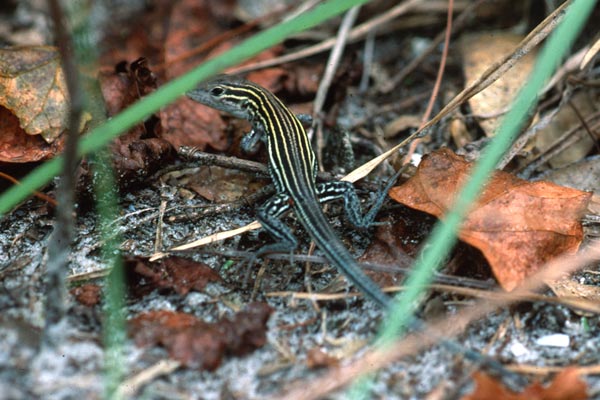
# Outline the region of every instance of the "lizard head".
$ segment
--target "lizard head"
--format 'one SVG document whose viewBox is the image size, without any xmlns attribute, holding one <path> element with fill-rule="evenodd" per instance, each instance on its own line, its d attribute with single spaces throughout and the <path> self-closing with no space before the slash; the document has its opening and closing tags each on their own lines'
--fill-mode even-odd
<svg viewBox="0 0 600 400">
<path fill-rule="evenodd" d="M 253 120 L 255 107 L 253 107 L 252 99 L 252 95 L 256 89 L 256 85 L 239 77 L 227 75 L 219 75 L 209 80 L 201 83 L 194 89 L 185 94 L 194 101 L 225 112 L 242 119 Z"/>
</svg>

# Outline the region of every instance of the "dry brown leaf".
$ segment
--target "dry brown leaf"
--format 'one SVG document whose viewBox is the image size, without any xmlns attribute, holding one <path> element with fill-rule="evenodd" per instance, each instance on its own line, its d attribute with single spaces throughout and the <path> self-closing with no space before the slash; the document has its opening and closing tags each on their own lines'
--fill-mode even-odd
<svg viewBox="0 0 600 400">
<path fill-rule="evenodd" d="M 497 171 L 492 176 L 482 195 L 465 220 L 459 233 L 459 238 L 482 251 L 489 263 L 495 276 L 504 289 L 512 290 L 524 279 L 535 272 L 544 263 L 560 254 L 576 252 L 581 242 L 583 233 L 579 220 L 592 194 L 546 182 L 530 182 L 519 179 L 508 173 Z M 441 217 L 451 206 L 457 191 L 465 181 L 471 165 L 448 149 L 443 149 L 424 157 L 415 175 L 403 185 L 392 189 L 389 196 L 408 206 Z"/>
<path fill-rule="evenodd" d="M 196 0 L 184 0 L 175 3 L 169 17 L 168 29 L 166 33 L 164 49 L 164 62 L 168 67 L 165 71 L 165 78 L 169 80 L 179 76 L 205 61 L 233 47 L 240 40 L 239 36 L 220 45 L 198 54 L 197 49 L 205 47 L 206 42 L 223 33 L 223 28 L 230 23 L 233 4 L 229 13 L 213 15 L 214 7 L 210 2 L 200 2 Z M 196 103 L 186 98 L 181 98 L 162 110 L 160 115 L 164 133 L 162 137 L 169 141 L 174 146 L 194 146 L 203 151 L 207 147 L 224 152 L 231 144 L 227 136 L 227 127 L 217 110 Z M 281 68 L 272 68 L 250 74 L 247 78 L 273 91 L 277 89 L 285 70 Z M 279 46 L 259 54 L 246 62 L 254 62 L 271 58 L 282 51 Z M 229 3 L 220 6 L 227 7 Z"/>
<path fill-rule="evenodd" d="M 152 116 L 131 128 L 127 133 L 116 138 L 110 145 L 113 162 L 120 185 L 123 188 L 133 183 L 138 183 L 146 177 L 152 174 L 174 158 L 174 151 L 171 145 L 162 138 L 161 124 L 156 116 Z M 119 64 L 114 72 L 101 74 L 99 78 L 100 85 L 109 115 L 115 115 L 145 95 L 153 92 L 157 85 L 155 76 L 149 68 L 146 59 L 141 58 L 129 64 L 124 62 Z"/>
<path fill-rule="evenodd" d="M 499 382 L 483 373 L 478 372 L 473 375 L 476 384 L 475 391 L 471 394 L 464 396 L 461 400 L 584 400 L 588 398 L 586 383 L 579 378 L 578 371 L 574 368 L 566 368 L 556 375 L 548 387 L 542 386 L 539 382 L 535 382 L 530 385 L 521 393 L 516 393 L 511 391 L 506 388 Z"/>
<path fill-rule="evenodd" d="M 69 291 L 75 298 L 78 302 L 88 307 L 96 306 L 101 300 L 102 289 L 99 285 L 93 284 L 83 284 L 85 285 L 78 286 Z"/>
<path fill-rule="evenodd" d="M 220 281 L 221 279 L 218 273 L 206 265 L 187 259 L 179 257 L 170 257 L 162 260 L 156 263 L 152 263 L 141 257 L 136 257 L 128 262 L 129 269 L 137 275 L 135 280 L 139 281 L 141 277 L 145 279 L 144 290 L 158 288 L 170 288 L 179 294 L 183 295 L 187 294 L 190 290 L 202 291 L 208 283 Z M 143 289 L 139 287 L 135 289 Z"/>
<path fill-rule="evenodd" d="M 595 155 L 584 159 L 580 161 L 572 163 L 564 167 L 547 171 L 542 176 L 543 179 L 553 182 L 559 185 L 565 186 L 587 191 L 596 191 L 600 189 L 600 155 Z M 594 210 L 590 210 L 590 213 L 594 213 Z"/>
<path fill-rule="evenodd" d="M 195 192 L 207 200 L 217 203 L 228 203 L 234 201 L 259 189 L 264 186 L 264 180 L 254 178 L 254 176 L 242 171 L 237 171 L 229 168 L 213 167 L 201 169 L 197 172 L 190 174 L 186 174 L 185 177 L 178 180 L 178 185 L 187 187 Z"/>
<path fill-rule="evenodd" d="M 2 93 L 0 104 L 13 112 L 19 119 L 22 128 L 30 135 L 40 135 L 49 143 L 53 142 L 65 129 L 68 117 L 69 105 L 66 97 L 67 91 L 58 51 L 53 47 L 38 46 L 34 47 L 20 47 L 0 49 L 0 93 Z"/>
<path fill-rule="evenodd" d="M 2 161 L 15 162 L 27 162 L 47 159 L 62 149 L 62 140 L 58 140 L 66 129 L 68 119 L 69 105 L 67 98 L 67 91 L 58 51 L 53 47 L 38 46 L 34 47 L 16 47 L 0 49 L 0 105 L 17 117 L 20 129 L 14 127 L 14 123 L 3 121 L 2 132 L 0 139 L 0 156 Z M 34 139 L 29 137 L 20 137 L 25 134 L 38 137 Z"/>
<path fill-rule="evenodd" d="M 587 119 L 594 114 L 600 105 L 595 98 L 594 92 L 590 90 L 582 90 L 575 93 L 568 104 L 564 104 L 554 117 L 550 123 L 538 130 L 535 137 L 535 143 L 538 153 L 531 154 L 532 157 L 540 152 L 544 152 L 549 149 L 555 146 L 555 143 L 567 132 L 576 126 L 580 125 L 581 121 L 577 113 L 573 111 L 572 107 L 575 107 L 582 118 Z M 574 162 L 582 160 L 590 151 L 594 146 L 594 141 L 585 129 L 580 129 L 577 134 L 577 141 L 573 143 L 557 154 L 548 161 L 552 168 L 559 168 L 569 165 Z"/>
<path fill-rule="evenodd" d="M 494 135 L 499 123 L 499 117 L 511 103 L 527 78 L 532 69 L 535 58 L 535 52 L 531 52 L 520 59 L 516 65 L 504 74 L 495 82 L 480 93 L 474 96 L 468 101 L 474 114 L 480 116 L 491 116 L 480 121 L 480 125 L 488 137 Z M 467 87 L 478 79 L 490 66 L 512 52 L 523 38 L 513 34 L 508 34 L 501 32 L 486 32 L 462 36 L 461 41 L 461 46 L 464 63 L 465 83 Z"/>
<path fill-rule="evenodd" d="M 191 146 L 203 151 L 208 146 L 219 151 L 223 151 L 227 149 L 228 145 L 226 130 L 227 126 L 222 119 L 218 111 L 208 107 L 199 105 L 191 100 L 183 97 L 161 109 L 160 114 L 164 132 L 162 136 L 166 140 L 176 148 L 183 146 Z"/>
<path fill-rule="evenodd" d="M 6 108 L 0 106 L 0 161 L 15 163 L 21 163 L 45 160 L 53 156 L 61 151 L 64 145 L 64 135 L 51 143 L 47 143 L 40 135 L 28 135 L 20 126 L 18 118 Z"/>
<path fill-rule="evenodd" d="M 216 369 L 225 355 L 242 356 L 266 344 L 266 325 L 272 310 L 266 303 L 252 303 L 230 318 L 226 317 L 215 323 L 207 323 L 189 314 L 167 311 L 154 311 L 141 314 L 129 321 L 129 333 L 134 339 L 138 346 L 162 345 L 168 350 L 171 357 L 179 361 L 185 366 L 210 370 Z"/>
</svg>

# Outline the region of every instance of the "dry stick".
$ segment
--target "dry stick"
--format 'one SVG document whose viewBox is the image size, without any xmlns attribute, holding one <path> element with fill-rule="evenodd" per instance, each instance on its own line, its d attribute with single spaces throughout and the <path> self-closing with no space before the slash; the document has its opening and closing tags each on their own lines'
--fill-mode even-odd
<svg viewBox="0 0 600 400">
<path fill-rule="evenodd" d="M 600 304 L 596 301 L 574 296 L 564 297 L 552 297 L 530 292 L 522 296 L 521 301 L 534 302 L 541 302 L 551 304 L 562 305 L 579 311 L 600 314 Z M 511 299 L 511 293 L 486 290 L 443 284 L 432 284 L 428 288 L 435 290 L 454 293 L 474 297 L 486 299 Z"/>
<path fill-rule="evenodd" d="M 449 0 L 448 5 L 447 22 L 443 49 L 439 67 L 431 97 L 421 121 L 420 127 L 424 126 L 430 116 L 441 85 L 441 81 L 445 70 L 445 66 L 447 59 L 450 39 L 452 31 L 452 21 L 454 0 Z"/>
<path fill-rule="evenodd" d="M 585 299 L 573 296 L 567 297 L 555 297 L 545 296 L 540 294 L 529 292 L 522 295 L 519 301 L 532 303 L 537 302 L 552 304 L 562 305 L 581 312 L 600 314 L 600 305 L 597 301 Z M 511 294 L 489 289 L 485 290 L 442 283 L 433 283 L 426 286 L 424 289 L 486 299 L 494 299 L 498 300 L 511 299 Z M 350 297 L 360 297 L 363 295 L 359 292 L 347 293 L 322 293 L 282 291 L 264 293 L 268 297 L 289 297 L 290 299 L 297 300 L 329 301 L 346 299 Z M 383 289 L 387 293 L 395 293 L 404 290 L 405 286 L 391 286 Z M 438 276 L 434 281 L 435 282 L 442 280 Z M 326 262 L 326 260 L 317 260 L 315 261 Z M 449 275 L 446 280 L 452 280 Z"/>
<path fill-rule="evenodd" d="M 581 59 L 580 67 L 581 71 L 587 67 L 591 60 L 593 60 L 597 53 L 600 52 L 600 38 L 597 38 L 597 39 L 591 47 L 586 51 L 582 60 Z"/>
<path fill-rule="evenodd" d="M 568 297 L 566 298 L 545 296 L 534 293 L 528 293 L 521 296 L 520 302 L 538 302 L 557 305 L 562 305 L 583 312 L 600 314 L 600 306 L 596 301 L 590 300 L 584 300 L 580 298 Z M 511 299 L 511 294 L 495 291 L 475 289 L 451 285 L 434 283 L 427 286 L 426 289 L 435 291 L 453 293 L 473 297 L 496 300 Z M 285 291 L 266 292 L 265 296 L 270 297 L 286 297 L 295 300 L 332 301 L 345 299 L 353 297 L 360 297 L 363 295 L 357 292 L 349 293 L 318 293 Z M 398 286 L 384 288 L 385 292 L 392 293 L 400 291 L 406 287 Z"/>
<path fill-rule="evenodd" d="M 450 39 L 452 31 L 452 20 L 454 0 L 449 0 L 448 5 L 446 30 L 445 34 L 444 45 L 436 79 L 426 110 L 422 117 L 419 128 L 422 128 L 426 123 L 430 116 L 441 85 L 441 81 L 445 70 L 445 66 L 447 59 Z M 410 163 L 412 156 L 416 150 L 416 146 L 421 142 L 421 138 L 416 138 L 410 145 L 406 155 L 404 158 L 404 164 Z"/>
<path fill-rule="evenodd" d="M 373 64 L 376 34 L 377 30 L 374 26 L 373 30 L 368 33 L 365 39 L 365 43 L 363 53 L 363 70 L 361 78 L 359 85 L 358 92 L 362 94 L 366 93 L 369 86 L 369 79 L 371 75 Z"/>
<path fill-rule="evenodd" d="M 551 144 L 548 149 L 531 160 L 527 166 L 517 171 L 519 173 L 519 177 L 525 179 L 529 178 L 534 171 L 540 166 L 579 140 L 577 134 L 581 127 L 581 123 L 572 128 Z M 592 123 L 591 127 L 592 131 L 596 129 L 600 126 L 600 122 L 595 122 L 600 116 L 600 110 L 587 117 L 585 122 Z"/>
<path fill-rule="evenodd" d="M 169 359 L 164 359 L 137 373 L 120 384 L 116 392 L 115 398 L 131 398 L 145 385 L 156 379 L 157 377 L 170 374 L 180 367 L 181 362 Z"/>
<path fill-rule="evenodd" d="M 233 69 L 228 72 L 233 74 L 239 74 L 270 67 L 305 58 L 314 55 L 332 48 L 335 44 L 337 38 L 331 38 L 313 46 L 308 47 L 297 52 L 280 57 Z M 348 36 L 348 43 L 354 42 L 360 39 L 369 33 L 374 27 L 378 27 L 405 13 L 409 12 L 413 7 L 422 2 L 422 0 L 408 0 L 389 10 L 385 13 L 370 20 L 358 26 L 351 31 Z"/>
<path fill-rule="evenodd" d="M 413 72 L 416 67 L 431 53 L 449 36 L 463 27 L 468 22 L 471 15 L 480 5 L 489 0 L 478 0 L 478 1 L 470 4 L 455 20 L 453 25 L 450 29 L 450 35 L 448 33 L 448 23 L 446 26 L 446 31 L 438 34 L 424 51 L 407 65 L 395 76 L 389 80 L 387 84 L 381 87 L 380 91 L 385 94 L 390 92 L 400 84 L 409 74 Z"/>
<path fill-rule="evenodd" d="M 41 192 L 37 191 L 33 191 L 32 194 L 40 199 L 45 201 L 51 205 L 55 207 L 56 207 L 58 203 L 57 204 L 56 200 L 49 196 Z M 4 178 L 12 183 L 17 185 L 20 184 L 20 181 L 10 175 L 0 171 L 0 177 Z"/>
<path fill-rule="evenodd" d="M 317 379 L 299 382 L 297 387 L 279 395 L 270 398 L 272 399 L 301 400 L 318 399 L 355 381 L 362 375 L 373 372 L 403 357 L 414 354 L 434 344 L 432 338 L 451 337 L 458 335 L 471 322 L 484 317 L 500 308 L 519 301 L 528 293 L 535 291 L 542 287 L 545 281 L 558 279 L 565 274 L 570 273 L 600 259 L 600 242 L 595 241 L 591 243 L 575 255 L 561 256 L 547 263 L 535 274 L 524 281 L 522 285 L 510 293 L 512 299 L 491 299 L 480 301 L 473 307 L 433 323 L 421 334 L 413 333 L 384 350 L 375 349 L 346 365 L 331 370 Z"/>
<path fill-rule="evenodd" d="M 299 15 L 315 7 L 322 0 L 307 0 L 299 6 L 286 17 L 282 21 L 287 21 L 294 18 Z"/>
<path fill-rule="evenodd" d="M 164 215 L 166 208 L 167 203 L 166 196 L 165 197 L 161 190 L 161 196 L 162 198 L 159 207 L 158 215 L 156 225 L 156 231 L 154 245 L 154 252 L 158 251 L 161 246 L 163 242 L 163 225 Z"/>
<path fill-rule="evenodd" d="M 57 45 L 59 49 L 70 102 L 69 123 L 64 152 L 64 158 L 60 182 L 58 188 L 57 199 L 60 206 L 56 210 L 56 220 L 53 232 L 48 244 L 48 261 L 46 267 L 46 280 L 45 291 L 46 297 L 45 312 L 46 316 L 44 334 L 44 344 L 53 347 L 63 339 L 64 332 L 60 327 L 61 322 L 65 322 L 64 316 L 66 307 L 66 289 L 65 280 L 67 272 L 70 249 L 73 233 L 74 220 L 73 216 L 74 208 L 75 172 L 78 160 L 77 152 L 79 124 L 83 105 L 83 95 L 80 88 L 78 72 L 73 56 L 71 39 L 65 27 L 66 23 L 58 0 L 49 0 L 48 4 L 53 22 Z"/>
<path fill-rule="evenodd" d="M 325 100 L 328 91 L 342 56 L 346 44 L 348 39 L 348 34 L 355 21 L 360 10 L 360 6 L 355 6 L 346 13 L 339 28 L 335 44 L 331 52 L 313 104 L 313 114 L 314 118 L 312 128 L 316 131 L 317 139 L 317 152 L 318 162 L 321 170 L 323 168 L 322 155 L 322 149 L 324 146 L 324 141 L 322 129 L 322 122 L 321 113 Z"/>
<path fill-rule="evenodd" d="M 542 117 L 538 122 L 531 126 L 523 133 L 519 135 L 508 150 L 503 156 L 501 160 L 497 165 L 497 169 L 503 170 L 522 149 L 526 146 L 539 130 L 547 126 L 554 118 L 554 117 L 559 111 L 560 107 L 556 107 L 556 108 Z"/>
<path fill-rule="evenodd" d="M 598 144 L 596 135 L 592 131 L 592 130 L 587 123 L 584 117 L 581 113 L 577 107 L 569 97 L 568 104 L 580 122 L 580 123 L 592 141 L 595 147 L 597 152 L 600 152 L 600 145 Z"/>
<path fill-rule="evenodd" d="M 241 171 L 259 174 L 269 178 L 268 169 L 266 165 L 258 162 L 233 157 L 203 152 L 194 147 L 182 146 L 178 150 L 178 154 L 185 159 L 189 161 L 193 161 L 199 165 L 209 165 L 232 169 L 236 169 Z M 174 166 L 162 169 L 158 174 L 163 175 L 168 172 L 181 169 L 181 165 L 174 165 Z"/>
</svg>

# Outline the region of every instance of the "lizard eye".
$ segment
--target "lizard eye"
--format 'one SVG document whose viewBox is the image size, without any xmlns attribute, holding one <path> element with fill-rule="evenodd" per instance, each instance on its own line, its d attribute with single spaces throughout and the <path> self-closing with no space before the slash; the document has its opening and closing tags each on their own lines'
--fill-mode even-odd
<svg viewBox="0 0 600 400">
<path fill-rule="evenodd" d="M 210 90 L 210 94 L 214 96 L 220 96 L 224 92 L 223 88 L 219 87 L 215 87 Z"/>
</svg>

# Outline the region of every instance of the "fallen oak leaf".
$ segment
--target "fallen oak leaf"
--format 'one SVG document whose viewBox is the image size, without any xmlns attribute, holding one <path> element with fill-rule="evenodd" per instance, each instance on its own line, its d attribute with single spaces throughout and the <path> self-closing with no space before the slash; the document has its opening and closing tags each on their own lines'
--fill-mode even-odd
<svg viewBox="0 0 600 400">
<path fill-rule="evenodd" d="M 47 143 L 52 143 L 66 129 L 69 107 L 69 103 L 66 97 L 67 90 L 59 54 L 56 48 L 48 46 L 35 46 L 31 47 L 16 47 L 0 49 L 0 90 L 3 94 L 0 98 L 0 104 L 8 109 L 18 117 L 21 126 L 28 135 L 41 135 Z"/>
<path fill-rule="evenodd" d="M 566 368 L 557 374 L 548 387 L 542 386 L 539 382 L 535 382 L 530 385 L 521 393 L 516 393 L 511 391 L 506 388 L 499 382 L 485 374 L 480 372 L 474 373 L 473 377 L 476 383 L 476 387 L 473 393 L 465 396 L 460 400 L 584 400 L 588 398 L 586 383 L 579 378 L 579 374 L 576 368 Z"/>
<path fill-rule="evenodd" d="M 138 281 L 142 278 L 149 282 L 144 286 L 150 286 L 151 289 L 158 288 L 165 288 L 172 289 L 177 293 L 181 295 L 186 295 L 190 290 L 202 291 L 208 283 L 220 281 L 221 279 L 218 273 L 206 265 L 195 261 L 180 257 L 170 257 L 154 263 L 142 257 L 135 257 L 127 262 L 128 270 L 137 275 Z"/>
<path fill-rule="evenodd" d="M 99 285 L 93 284 L 83 284 L 85 285 L 78 286 L 70 290 L 70 294 L 81 304 L 88 307 L 92 307 L 100 303 L 102 291 L 102 289 Z"/>
<path fill-rule="evenodd" d="M 583 237 L 583 231 L 579 219 L 585 209 L 592 194 L 546 182 L 529 182 L 498 170 L 492 176 L 485 189 L 463 223 L 458 235 L 461 240 L 479 249 L 489 262 L 493 272 L 501 286 L 510 292 L 526 277 L 536 272 L 540 265 L 562 253 L 574 253 L 578 248 Z M 471 164 L 447 149 L 442 149 L 424 157 L 415 174 L 408 182 L 390 191 L 390 196 L 398 202 L 441 218 L 453 204 L 456 193 L 467 179 Z"/>
<path fill-rule="evenodd" d="M 222 359 L 225 355 L 243 356 L 266 344 L 266 324 L 273 309 L 265 303 L 251 303 L 243 310 L 237 313 L 230 318 L 226 317 L 215 323 L 207 323 L 189 314 L 169 311 L 154 311 L 138 315 L 129 322 L 129 332 L 138 346 L 161 345 L 166 348 L 171 357 L 179 361 L 187 367 L 214 370 L 219 366 Z"/>
<path fill-rule="evenodd" d="M 126 188 L 131 184 L 137 184 L 166 164 L 172 161 L 175 155 L 175 151 L 170 143 L 162 137 L 162 129 L 160 121 L 156 114 L 135 125 L 126 133 L 113 140 L 109 146 L 111 151 L 115 173 L 121 188 Z M 142 57 L 129 64 L 125 62 L 119 63 L 113 72 L 104 72 L 100 74 L 99 79 L 100 86 L 107 108 L 109 116 L 115 115 L 144 96 L 153 92 L 157 86 L 157 79 L 149 67 L 146 59 Z"/>
<path fill-rule="evenodd" d="M 29 135 L 21 127 L 18 117 L 6 108 L 0 106 L 0 132 L 2 132 L 0 139 L 0 161 L 14 163 L 23 163 L 39 161 L 48 159 L 61 152 L 64 145 L 64 137 L 60 137 L 51 143 L 46 142 L 40 135 Z"/>
<path fill-rule="evenodd" d="M 29 47 L 12 47 L 0 49 L 0 115 L 0 161 L 23 163 L 44 160 L 50 158 L 62 150 L 64 143 L 63 133 L 67 128 L 69 108 L 66 85 L 57 48 L 48 46 L 33 46 Z M 82 117 L 80 131 L 91 116 L 86 112 Z"/>
</svg>

